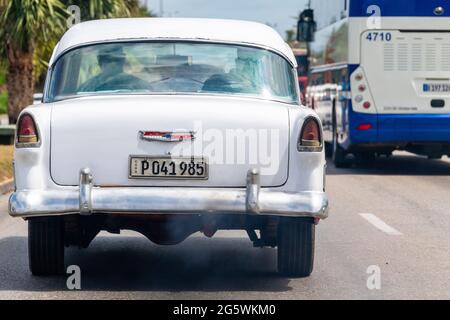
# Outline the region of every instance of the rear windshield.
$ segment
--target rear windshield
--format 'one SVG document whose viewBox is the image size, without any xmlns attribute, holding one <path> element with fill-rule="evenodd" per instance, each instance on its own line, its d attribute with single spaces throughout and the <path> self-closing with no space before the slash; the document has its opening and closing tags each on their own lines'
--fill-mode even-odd
<svg viewBox="0 0 450 320">
<path fill-rule="evenodd" d="M 294 69 L 283 57 L 270 51 L 258 48 L 224 44 L 173 42 L 126 42 L 91 45 L 71 50 L 58 59 L 52 71 L 47 101 L 56 101 L 86 95 L 176 93 L 237 95 L 260 98 L 298 104 L 298 100 Z"/>
</svg>

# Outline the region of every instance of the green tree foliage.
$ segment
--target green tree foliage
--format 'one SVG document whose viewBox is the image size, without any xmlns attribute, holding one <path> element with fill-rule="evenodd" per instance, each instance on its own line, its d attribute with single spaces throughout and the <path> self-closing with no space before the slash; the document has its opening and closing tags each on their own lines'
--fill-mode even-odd
<svg viewBox="0 0 450 320">
<path fill-rule="evenodd" d="M 138 0 L 65 0 L 61 0 L 65 8 L 67 8 L 72 5 L 77 5 L 80 9 L 80 17 L 81 21 L 110 18 L 131 17 L 145 17 L 152 16 L 152 14 L 146 7 L 141 5 Z M 51 56 L 54 47 L 57 41 L 66 30 L 64 30 L 48 41 L 40 43 L 36 49 L 34 57 L 35 75 L 35 81 L 39 82 L 43 82 L 44 78 L 43 76 L 48 68 L 48 62 Z"/>
<path fill-rule="evenodd" d="M 68 16 L 67 8 L 71 5 L 76 5 L 80 7 L 81 21 L 107 18 L 141 16 L 150 16 L 151 14 L 145 7 L 141 6 L 138 0 L 11 0 L 0 0 L 0 44 L 0 60 L 5 59 L 8 65 L 7 79 L 9 96 L 8 106 L 10 122 L 15 122 L 21 109 L 31 103 L 36 81 L 41 81 L 48 67 L 47 63 L 50 58 L 52 51 L 58 40 L 66 30 L 66 20 Z"/>
<path fill-rule="evenodd" d="M 11 123 L 15 123 L 20 112 L 24 107 L 32 103 L 34 90 L 33 65 L 33 58 L 36 47 L 41 43 L 46 43 L 62 32 L 64 27 L 65 15 L 65 9 L 62 3 L 58 0 L 0 0 L 0 41 L 3 45 L 0 48 L 0 56 L 6 58 L 8 65 L 7 87 L 9 95 L 8 104 L 8 115 Z"/>
</svg>

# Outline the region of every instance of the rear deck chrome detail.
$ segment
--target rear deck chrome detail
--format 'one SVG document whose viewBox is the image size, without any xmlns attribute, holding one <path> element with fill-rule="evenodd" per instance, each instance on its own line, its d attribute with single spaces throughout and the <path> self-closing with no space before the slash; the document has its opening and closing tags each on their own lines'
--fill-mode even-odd
<svg viewBox="0 0 450 320">
<path fill-rule="evenodd" d="M 260 175 L 258 169 L 253 169 L 248 171 L 247 177 L 246 194 L 246 208 L 248 212 L 259 213 L 259 203 L 260 181 Z"/>
<path fill-rule="evenodd" d="M 307 217 L 324 219 L 328 217 L 328 199 L 324 192 L 307 191 L 295 193 L 276 191 L 270 189 L 260 188 L 258 171 L 253 169 L 248 172 L 246 188 L 229 189 L 225 188 L 197 188 L 133 187 L 98 187 L 92 186 L 93 177 L 89 169 L 82 169 L 80 173 L 80 187 L 63 187 L 53 190 L 26 190 L 14 192 L 11 196 L 9 202 L 9 212 L 11 216 L 24 218 L 38 216 L 45 216 L 75 214 L 89 215 L 95 213 L 156 214 L 187 213 L 210 214 L 222 213 L 227 214 L 251 214 L 298 217 Z"/>
<path fill-rule="evenodd" d="M 88 215 L 92 213 L 92 176 L 91 172 L 89 168 L 85 168 L 80 170 L 80 174 L 79 195 L 79 206 L 81 215 Z"/>
</svg>

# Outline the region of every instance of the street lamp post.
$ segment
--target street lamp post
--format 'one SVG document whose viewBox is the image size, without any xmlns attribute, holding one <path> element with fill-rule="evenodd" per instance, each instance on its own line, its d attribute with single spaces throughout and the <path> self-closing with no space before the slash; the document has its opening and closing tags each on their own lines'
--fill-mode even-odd
<svg viewBox="0 0 450 320">
<path fill-rule="evenodd" d="M 308 62 L 310 59 L 310 43 L 314 41 L 314 38 L 316 30 L 316 23 L 314 19 L 314 10 L 310 9 L 311 1 L 308 1 L 308 8 L 300 13 L 297 25 L 297 41 L 305 43 L 307 48 L 307 56 Z"/>
<path fill-rule="evenodd" d="M 160 0 L 159 6 L 160 12 L 160 16 L 163 17 L 164 15 L 164 0 Z"/>
</svg>

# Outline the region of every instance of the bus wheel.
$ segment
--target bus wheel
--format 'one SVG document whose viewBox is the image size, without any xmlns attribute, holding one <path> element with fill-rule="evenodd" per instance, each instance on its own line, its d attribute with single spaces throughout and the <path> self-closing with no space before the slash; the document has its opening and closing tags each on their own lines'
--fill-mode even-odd
<svg viewBox="0 0 450 320">
<path fill-rule="evenodd" d="M 333 144 L 328 142 L 325 142 L 325 154 L 327 158 L 332 158 L 333 152 Z"/>
<path fill-rule="evenodd" d="M 355 155 L 356 159 L 356 163 L 359 165 L 368 165 L 375 161 L 376 157 L 375 153 L 371 152 L 360 152 Z"/>
<path fill-rule="evenodd" d="M 332 153 L 332 161 L 334 164 L 336 168 L 345 168 L 349 166 L 349 164 L 347 160 L 346 159 L 346 154 L 345 152 L 339 144 L 338 141 L 338 136 L 336 127 L 334 125 L 333 132 Z"/>
</svg>

